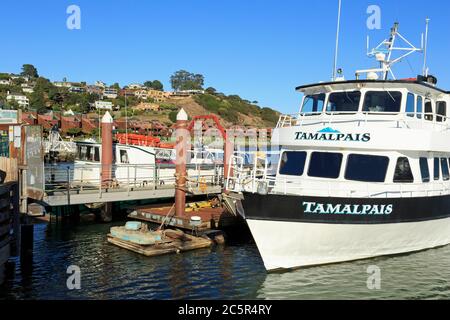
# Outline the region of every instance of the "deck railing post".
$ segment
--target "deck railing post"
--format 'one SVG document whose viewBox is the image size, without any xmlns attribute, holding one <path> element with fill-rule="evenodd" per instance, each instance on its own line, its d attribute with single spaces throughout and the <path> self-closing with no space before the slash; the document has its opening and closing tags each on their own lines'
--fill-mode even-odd
<svg viewBox="0 0 450 320">
<path fill-rule="evenodd" d="M 70 191 L 71 187 L 70 178 L 70 167 L 67 167 L 66 171 L 67 173 L 67 205 L 70 206 Z"/>
<path fill-rule="evenodd" d="M 99 172 L 99 198 L 102 198 L 102 177 L 103 165 L 101 165 Z"/>
<path fill-rule="evenodd" d="M 155 188 L 156 190 L 160 182 L 160 166 L 159 162 L 156 166 L 156 171 L 155 169 L 156 175 L 155 184 Z"/>
<path fill-rule="evenodd" d="M 129 179 L 130 181 L 129 177 L 130 179 L 129 172 L 129 165 L 127 165 L 127 194 L 129 197 L 130 193 L 130 183 Z"/>
</svg>

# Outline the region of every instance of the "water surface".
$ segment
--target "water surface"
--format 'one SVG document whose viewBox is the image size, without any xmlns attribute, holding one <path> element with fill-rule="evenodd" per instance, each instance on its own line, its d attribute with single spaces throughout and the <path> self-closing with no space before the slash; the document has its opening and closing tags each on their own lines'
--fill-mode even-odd
<svg viewBox="0 0 450 320">
<path fill-rule="evenodd" d="M 41 223 L 35 225 L 35 244 L 32 264 L 28 266 L 16 262 L 16 276 L 0 289 L 0 299 L 275 299 L 450 299 L 450 246 L 394 257 L 384 257 L 361 261 L 309 268 L 284 273 L 266 274 L 256 246 L 250 241 L 180 254 L 148 258 L 111 245 L 106 240 L 106 235 L 113 224 L 67 226 Z M 66 285 L 67 275 L 66 270 L 69 265 L 78 265 L 81 270 L 81 290 L 68 290 Z M 367 289 L 367 267 L 376 264 L 381 270 L 381 290 L 371 290 Z"/>
</svg>

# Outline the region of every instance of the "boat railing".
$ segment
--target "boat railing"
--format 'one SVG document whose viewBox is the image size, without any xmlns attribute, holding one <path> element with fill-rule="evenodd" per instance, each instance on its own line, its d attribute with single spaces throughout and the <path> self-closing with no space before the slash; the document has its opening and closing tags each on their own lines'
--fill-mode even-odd
<svg viewBox="0 0 450 320">
<path fill-rule="evenodd" d="M 175 165 L 169 164 L 123 164 L 104 167 L 100 164 L 74 164 L 66 166 L 62 165 L 49 165 L 45 166 L 45 193 L 50 194 L 56 192 L 69 190 L 73 193 L 88 192 L 93 192 L 97 191 L 101 193 L 109 190 L 120 189 L 124 189 L 130 192 L 141 189 L 149 189 L 174 188 L 176 183 L 175 170 Z M 222 185 L 223 181 L 223 165 L 217 164 L 200 164 L 191 165 L 187 164 L 187 188 L 190 189 Z"/>
<path fill-rule="evenodd" d="M 302 195 L 330 197 L 337 196 L 349 198 L 391 198 L 422 197 L 437 196 L 450 194 L 450 181 L 434 181 L 427 183 L 371 183 L 351 181 L 330 181 L 314 179 L 294 179 L 283 176 L 277 176 L 275 169 L 269 166 L 268 157 L 257 156 L 257 152 L 236 152 L 231 158 L 226 186 L 227 190 L 235 192 L 245 192 L 265 194 Z M 245 163 L 244 158 L 250 158 L 248 154 L 253 154 L 254 161 L 250 163 Z M 272 152 L 272 156 L 280 153 L 278 152 Z"/>
<path fill-rule="evenodd" d="M 349 123 L 357 123 L 358 126 L 376 123 L 389 123 L 399 128 L 403 127 L 410 128 L 428 129 L 444 131 L 450 129 L 450 118 L 446 116 L 433 113 L 401 112 L 343 112 L 325 112 L 321 113 L 315 112 L 303 112 L 292 114 L 281 115 L 278 121 L 276 128 L 281 128 L 298 126 L 327 125 Z"/>
<path fill-rule="evenodd" d="M 365 183 L 359 182 L 354 184 L 350 184 L 343 182 L 328 182 L 312 183 L 296 181 L 272 176 L 260 177 L 255 177 L 251 175 L 246 179 L 229 184 L 235 188 L 229 191 L 240 192 L 245 192 L 265 194 L 272 194 L 312 196 L 329 197 L 362 198 L 400 198 L 423 197 L 446 195 L 450 194 L 450 182 L 432 182 L 427 184 L 419 183 L 405 185 L 397 183 L 383 183 L 379 184 L 373 183 Z"/>
</svg>

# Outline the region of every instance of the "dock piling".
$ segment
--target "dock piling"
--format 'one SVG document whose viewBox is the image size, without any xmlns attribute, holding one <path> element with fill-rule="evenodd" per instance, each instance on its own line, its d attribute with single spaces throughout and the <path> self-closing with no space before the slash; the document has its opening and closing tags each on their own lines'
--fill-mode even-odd
<svg viewBox="0 0 450 320">
<path fill-rule="evenodd" d="M 112 181 L 113 146 L 113 139 L 112 135 L 113 123 L 113 119 L 108 110 L 103 117 L 101 122 L 102 132 L 102 157 L 101 162 L 102 166 L 101 175 L 101 183 L 100 190 L 103 186 L 109 188 Z M 101 218 L 103 222 L 108 222 L 112 221 L 112 203 L 106 202 L 101 211 Z"/>
<path fill-rule="evenodd" d="M 181 217 L 185 217 L 186 191 L 186 159 L 189 135 L 189 131 L 187 130 L 188 122 L 188 115 L 182 108 L 177 115 L 176 130 L 176 177 L 175 204 L 175 208 L 176 216 Z"/>
</svg>

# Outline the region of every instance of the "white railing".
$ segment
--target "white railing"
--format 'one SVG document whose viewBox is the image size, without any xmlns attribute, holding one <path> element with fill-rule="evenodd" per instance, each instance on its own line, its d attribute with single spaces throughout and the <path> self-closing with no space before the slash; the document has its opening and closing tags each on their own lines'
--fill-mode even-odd
<svg viewBox="0 0 450 320">
<path fill-rule="evenodd" d="M 324 124 L 325 125 L 348 123 L 366 124 L 381 123 L 389 123 L 393 124 L 397 127 L 402 127 L 409 128 L 413 125 L 418 128 L 423 129 L 428 129 L 444 131 L 450 129 L 450 122 L 448 117 L 431 113 L 420 113 L 379 112 L 326 112 L 322 113 L 316 112 L 312 112 L 306 113 L 301 113 L 281 115 L 277 124 L 276 128 L 280 128 L 296 126 L 303 126 Z"/>
<path fill-rule="evenodd" d="M 49 194 L 60 191 L 68 191 L 72 193 L 89 192 L 98 191 L 100 194 L 109 190 L 120 189 L 130 192 L 144 188 L 147 189 L 174 188 L 176 180 L 175 173 L 175 165 L 153 164 L 146 165 L 144 164 L 135 165 L 127 164 L 113 165 L 103 169 L 101 164 L 86 164 L 80 165 L 76 164 L 71 166 L 57 165 L 47 165 L 45 168 L 45 192 Z M 223 165 L 214 164 L 210 165 L 187 165 L 187 189 L 198 188 L 202 189 L 209 186 L 218 186 L 223 184 Z"/>
<path fill-rule="evenodd" d="M 325 197 L 366 198 L 388 198 L 425 197 L 445 195 L 450 194 L 450 181 L 432 181 L 428 183 L 371 183 L 351 181 L 333 180 L 323 180 L 303 178 L 294 179 L 286 177 L 277 176 L 269 170 L 266 159 L 255 156 L 256 161 L 251 164 L 244 165 L 242 160 L 246 156 L 241 152 L 237 152 L 231 159 L 228 177 L 226 184 L 227 190 L 235 192 L 244 192 L 268 194 L 295 195 Z"/>
</svg>

